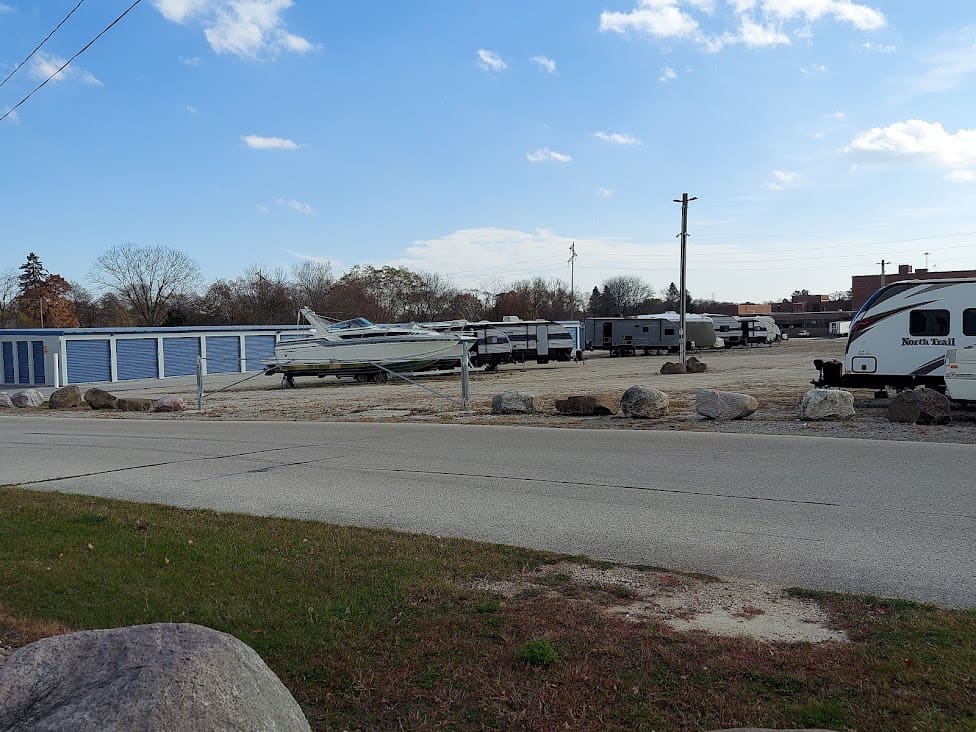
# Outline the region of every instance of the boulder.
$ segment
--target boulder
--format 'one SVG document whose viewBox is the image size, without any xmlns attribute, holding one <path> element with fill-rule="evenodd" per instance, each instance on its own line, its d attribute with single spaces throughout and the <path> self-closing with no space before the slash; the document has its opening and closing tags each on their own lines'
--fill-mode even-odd
<svg viewBox="0 0 976 732">
<path fill-rule="evenodd" d="M 535 412 L 534 405 L 534 395 L 529 393 L 516 391 L 506 391 L 496 395 L 492 398 L 491 411 L 494 414 L 525 414 Z"/>
<path fill-rule="evenodd" d="M 12 408 L 14 407 L 13 403 L 11 399 L 11 395 L 7 392 L 0 392 L 0 408 Z"/>
<path fill-rule="evenodd" d="M 157 412 L 178 412 L 185 411 L 187 407 L 186 401 L 183 398 L 176 395 L 166 395 L 157 400 L 150 411 Z"/>
<path fill-rule="evenodd" d="M 669 406 L 669 398 L 663 391 L 647 386 L 635 385 L 625 391 L 620 400 L 620 410 L 626 416 L 637 418 L 655 418 L 667 414 Z"/>
<path fill-rule="evenodd" d="M 155 403 L 153 399 L 139 398 L 119 398 L 116 403 L 116 407 L 119 411 L 132 412 L 146 412 L 150 411 Z"/>
<path fill-rule="evenodd" d="M 90 388 L 84 394 L 84 399 L 93 410 L 110 409 L 116 409 L 118 398 L 106 391 L 98 388 Z"/>
<path fill-rule="evenodd" d="M 48 400 L 48 406 L 52 409 L 60 409 L 75 408 L 80 406 L 84 403 L 80 389 L 74 385 L 69 385 L 53 391 Z"/>
<path fill-rule="evenodd" d="M 0 732 L 25 729 L 90 731 L 101 730 L 310 730 L 310 726 L 292 695 L 252 648 L 230 635 L 194 624 L 162 623 L 105 630 L 85 631 L 41 639 L 14 652 L 0 667 Z"/>
<path fill-rule="evenodd" d="M 697 414 L 708 419 L 721 420 L 741 419 L 754 413 L 758 408 L 758 401 L 752 396 L 739 393 L 706 389 L 699 389 L 696 394 L 695 407 Z"/>
<path fill-rule="evenodd" d="M 924 424 L 943 424 L 950 421 L 950 401 L 946 396 L 935 390 L 924 387 L 900 392 L 890 399 L 886 417 L 889 421 L 896 422 Z"/>
<path fill-rule="evenodd" d="M 663 364 L 660 369 L 660 374 L 664 375 L 683 374 L 687 373 L 687 367 L 683 364 L 679 362 L 672 362 L 668 361 Z"/>
<path fill-rule="evenodd" d="M 814 388 L 807 391 L 802 400 L 799 407 L 800 418 L 806 420 L 818 420 L 847 419 L 855 416 L 853 393 L 842 390 Z"/>
<path fill-rule="evenodd" d="M 696 357 L 692 356 L 685 361 L 686 373 L 702 373 L 706 372 L 708 368 L 706 364 L 698 360 Z"/>
<path fill-rule="evenodd" d="M 616 400 L 606 395 L 575 395 L 555 401 L 555 408 L 559 414 L 574 416 L 591 416 L 616 414 L 618 406 Z"/>
<path fill-rule="evenodd" d="M 20 408 L 36 407 L 41 405 L 44 400 L 43 396 L 39 391 L 32 389 L 26 389 L 12 394 L 10 398 L 13 406 Z"/>
</svg>

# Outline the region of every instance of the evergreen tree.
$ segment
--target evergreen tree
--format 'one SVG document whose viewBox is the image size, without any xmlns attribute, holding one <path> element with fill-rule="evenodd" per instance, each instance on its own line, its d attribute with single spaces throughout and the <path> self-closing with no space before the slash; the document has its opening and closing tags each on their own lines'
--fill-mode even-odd
<svg viewBox="0 0 976 732">
<path fill-rule="evenodd" d="M 674 282 L 671 282 L 664 295 L 664 299 L 669 308 L 676 311 L 679 307 L 680 293 L 679 289 Z"/>
<path fill-rule="evenodd" d="M 30 252 L 27 257 L 25 263 L 20 266 L 21 273 L 18 279 L 20 295 L 23 295 L 26 291 L 43 285 L 47 280 L 49 274 L 45 269 L 39 257 L 35 253 Z"/>
</svg>

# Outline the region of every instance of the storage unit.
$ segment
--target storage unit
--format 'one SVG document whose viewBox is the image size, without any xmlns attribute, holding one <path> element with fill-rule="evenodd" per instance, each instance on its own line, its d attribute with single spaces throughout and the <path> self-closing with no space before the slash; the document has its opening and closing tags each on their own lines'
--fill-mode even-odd
<svg viewBox="0 0 976 732">
<path fill-rule="evenodd" d="M 195 374 L 197 359 L 201 354 L 201 342 L 199 337 L 172 337 L 163 339 L 164 376 L 168 377 Z"/>
<path fill-rule="evenodd" d="M 245 371 L 252 371 L 262 369 L 261 360 L 273 358 L 277 338 L 273 335 L 247 335 L 244 337 L 245 345 Z"/>
<path fill-rule="evenodd" d="M 85 339 L 83 340 L 69 340 L 66 344 L 67 366 L 67 383 L 111 381 L 111 348 L 109 339 Z"/>
<path fill-rule="evenodd" d="M 206 336 L 206 350 L 207 358 L 206 363 L 207 373 L 241 372 L 241 348 L 239 336 Z"/>
<path fill-rule="evenodd" d="M 117 365 L 117 380 L 126 380 L 158 377 L 158 340 L 154 338 L 117 338 L 116 343 Z"/>
</svg>

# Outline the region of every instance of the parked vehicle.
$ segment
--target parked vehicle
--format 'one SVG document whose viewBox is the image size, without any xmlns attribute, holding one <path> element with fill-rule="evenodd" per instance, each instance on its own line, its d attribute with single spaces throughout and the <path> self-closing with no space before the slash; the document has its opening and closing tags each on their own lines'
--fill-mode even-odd
<svg viewBox="0 0 976 732">
<path fill-rule="evenodd" d="M 976 278 L 955 279 L 899 281 L 882 287 L 867 300 L 852 320 L 843 363 L 814 361 L 821 374 L 818 385 L 885 389 L 885 387 L 909 388 L 919 384 L 941 389 L 946 387 L 946 354 L 949 349 L 965 349 L 976 346 Z"/>
<path fill-rule="evenodd" d="M 571 334 L 565 326 L 550 320 L 522 320 L 515 316 L 505 316 L 504 320 L 495 322 L 485 321 L 467 324 L 471 326 L 491 326 L 506 334 L 511 343 L 513 361 L 521 363 L 531 359 L 542 365 L 551 361 L 571 361 L 575 351 Z"/>
<path fill-rule="evenodd" d="M 737 317 L 725 315 L 707 314 L 705 315 L 712 320 L 714 333 L 722 339 L 725 348 L 731 348 L 735 346 L 743 344 L 742 330 L 742 326 Z"/>
<path fill-rule="evenodd" d="M 510 363 L 514 360 L 513 347 L 510 338 L 503 330 L 490 324 L 458 320 L 446 322 L 425 323 L 420 326 L 439 332 L 448 332 L 456 334 L 468 333 L 474 340 L 474 344 L 469 352 L 469 358 L 472 364 L 477 367 L 483 366 L 490 371 L 495 370 L 501 364 Z"/>
<path fill-rule="evenodd" d="M 587 350 L 607 350 L 611 356 L 626 355 L 635 355 L 639 350 L 646 354 L 656 350 L 677 350 L 680 344 L 677 324 L 663 317 L 646 316 L 642 317 L 603 317 L 587 318 L 584 322 L 585 346 Z"/>
<path fill-rule="evenodd" d="M 803 338 L 811 337 L 810 336 L 810 332 L 804 329 L 802 330 L 801 330 L 796 333 L 796 337 Z"/>
<path fill-rule="evenodd" d="M 972 347 L 962 349 L 952 348 L 947 351 L 945 361 L 945 372 L 946 394 L 951 400 L 968 403 L 976 403 L 976 348 Z"/>
<path fill-rule="evenodd" d="M 715 344 L 716 333 L 712 319 L 705 315 L 686 313 L 686 333 L 685 338 L 687 347 L 691 348 L 712 349 Z M 637 316 L 641 317 L 663 317 L 677 325 L 680 319 L 680 313 L 669 311 L 657 316 Z"/>
<path fill-rule="evenodd" d="M 849 335 L 850 329 L 851 321 L 836 321 L 829 324 L 829 334 L 834 337 L 845 336 Z"/>
</svg>

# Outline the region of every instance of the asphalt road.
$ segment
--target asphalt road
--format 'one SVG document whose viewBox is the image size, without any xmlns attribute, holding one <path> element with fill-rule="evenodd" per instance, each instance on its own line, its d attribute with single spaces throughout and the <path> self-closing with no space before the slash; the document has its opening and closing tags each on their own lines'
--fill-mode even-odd
<svg viewBox="0 0 976 732">
<path fill-rule="evenodd" d="M 966 445 L 652 431 L 583 430 L 408 424 L 229 422 L 69 419 L 18 417 L 0 418 L 0 484 L 194 507 L 382 527 L 525 546 L 624 562 L 771 581 L 779 584 L 902 597 L 955 606 L 976 606 L 976 448 Z"/>
</svg>

